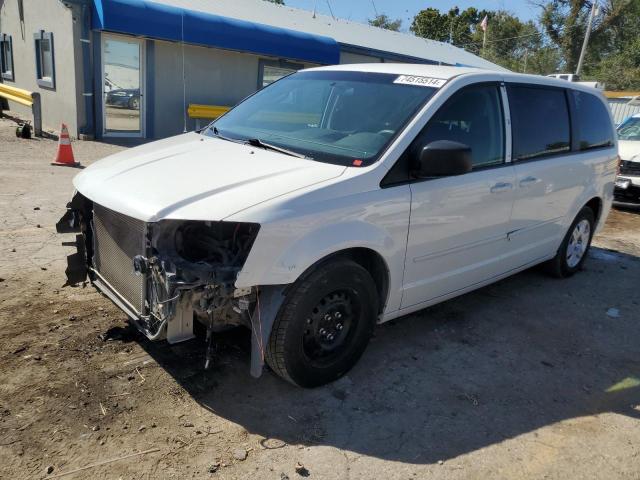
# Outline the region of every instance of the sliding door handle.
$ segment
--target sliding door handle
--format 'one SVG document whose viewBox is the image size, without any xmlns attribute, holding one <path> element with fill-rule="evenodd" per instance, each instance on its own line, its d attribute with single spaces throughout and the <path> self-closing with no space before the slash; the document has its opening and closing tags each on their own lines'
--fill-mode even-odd
<svg viewBox="0 0 640 480">
<path fill-rule="evenodd" d="M 498 193 L 505 192 L 512 189 L 513 185 L 511 183 L 505 182 L 499 182 L 494 185 L 490 188 L 490 192 L 493 193 Z"/>
<path fill-rule="evenodd" d="M 529 176 L 522 179 L 519 183 L 520 187 L 526 187 L 533 184 L 538 182 L 538 178 L 537 178 L 533 176 Z"/>
</svg>

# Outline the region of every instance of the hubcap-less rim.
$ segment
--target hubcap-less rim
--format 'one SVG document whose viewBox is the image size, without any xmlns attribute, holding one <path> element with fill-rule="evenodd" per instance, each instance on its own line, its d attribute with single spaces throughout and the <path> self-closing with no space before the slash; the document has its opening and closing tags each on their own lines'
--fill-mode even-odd
<svg viewBox="0 0 640 480">
<path fill-rule="evenodd" d="M 305 328 L 303 338 L 303 349 L 305 354 L 311 362 L 319 366 L 330 364 L 348 348 L 353 334 L 359 313 L 358 303 L 353 293 L 348 290 L 340 290 L 331 293 L 323 297 L 313 309 L 305 320 Z"/>
<path fill-rule="evenodd" d="M 577 266 L 583 257 L 588 247 L 590 238 L 590 224 L 588 220 L 584 219 L 579 222 L 575 226 L 567 246 L 566 257 L 567 264 L 571 269 Z"/>
</svg>

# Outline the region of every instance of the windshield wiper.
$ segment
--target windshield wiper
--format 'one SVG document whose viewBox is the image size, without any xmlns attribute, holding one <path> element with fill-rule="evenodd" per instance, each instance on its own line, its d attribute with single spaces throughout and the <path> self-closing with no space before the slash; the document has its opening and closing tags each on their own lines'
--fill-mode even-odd
<svg viewBox="0 0 640 480">
<path fill-rule="evenodd" d="M 310 158 L 306 156 L 297 152 L 292 151 L 269 143 L 264 142 L 257 138 L 251 138 L 246 140 L 246 143 L 252 146 L 266 149 L 276 151 L 281 153 L 299 158 L 307 159 Z"/>
<path fill-rule="evenodd" d="M 211 130 L 215 136 L 223 140 L 224 140 L 236 143 L 244 144 L 245 142 L 241 140 L 235 139 L 222 135 L 217 128 L 217 127 L 213 126 L 208 129 Z"/>
</svg>

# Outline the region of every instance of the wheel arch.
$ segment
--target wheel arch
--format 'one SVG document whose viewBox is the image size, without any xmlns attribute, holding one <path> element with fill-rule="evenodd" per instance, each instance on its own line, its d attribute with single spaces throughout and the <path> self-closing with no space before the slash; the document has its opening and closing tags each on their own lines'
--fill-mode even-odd
<svg viewBox="0 0 640 480">
<path fill-rule="evenodd" d="M 362 267 L 370 274 L 375 284 L 379 299 L 378 314 L 383 312 L 388 300 L 390 280 L 389 266 L 381 254 L 372 248 L 364 247 L 350 247 L 330 253 L 318 260 L 310 266 L 297 278 L 295 282 L 289 285 L 287 289 L 291 288 L 295 283 L 307 277 L 320 267 L 330 262 L 340 258 L 349 258 Z"/>
<path fill-rule="evenodd" d="M 594 225 L 598 225 L 602 214 L 603 202 L 601 198 L 596 195 L 586 202 L 584 206 L 589 207 L 593 211 L 595 219 Z"/>
</svg>

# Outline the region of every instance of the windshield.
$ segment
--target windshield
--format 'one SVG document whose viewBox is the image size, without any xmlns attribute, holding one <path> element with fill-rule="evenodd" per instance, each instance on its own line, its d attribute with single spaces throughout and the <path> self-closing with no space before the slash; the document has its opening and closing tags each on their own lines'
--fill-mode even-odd
<svg viewBox="0 0 640 480">
<path fill-rule="evenodd" d="M 387 146 L 434 93 L 436 88 L 393 82 L 402 76 L 391 74 L 331 71 L 297 72 L 274 83 L 244 101 L 208 127 L 202 134 L 212 136 L 217 135 L 224 138 L 250 142 L 256 146 L 273 146 L 320 161 L 344 165 L 366 165 L 375 162 Z"/>
<path fill-rule="evenodd" d="M 620 140 L 640 141 L 640 117 L 630 117 L 618 127 L 618 136 Z"/>
</svg>

